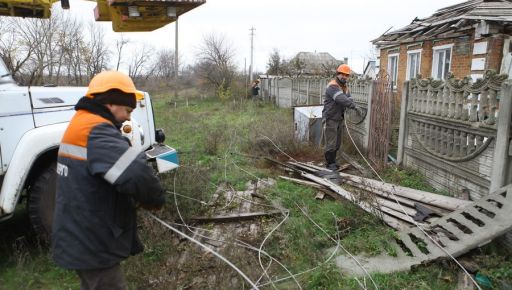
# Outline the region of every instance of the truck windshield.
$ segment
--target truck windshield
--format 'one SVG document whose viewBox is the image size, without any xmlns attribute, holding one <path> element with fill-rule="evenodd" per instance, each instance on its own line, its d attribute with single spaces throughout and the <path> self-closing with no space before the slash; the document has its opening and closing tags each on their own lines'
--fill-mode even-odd
<svg viewBox="0 0 512 290">
<path fill-rule="evenodd" d="M 1 58 L 0 59 L 0 83 L 13 82 L 13 80 L 10 72 L 7 68 L 7 67 Z"/>
<path fill-rule="evenodd" d="M 10 76 L 10 73 L 4 63 L 3 60 L 0 60 L 0 77 L 4 78 L 2 77 L 6 76 Z"/>
</svg>

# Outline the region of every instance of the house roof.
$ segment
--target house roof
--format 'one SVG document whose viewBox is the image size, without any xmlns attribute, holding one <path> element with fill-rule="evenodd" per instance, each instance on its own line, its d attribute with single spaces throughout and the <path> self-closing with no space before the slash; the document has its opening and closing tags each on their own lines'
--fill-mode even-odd
<svg viewBox="0 0 512 290">
<path fill-rule="evenodd" d="M 385 33 L 371 42 L 378 46 L 385 46 L 418 41 L 435 38 L 448 38 L 469 35 L 474 23 L 482 21 L 497 22 L 508 24 L 512 24 L 512 0 L 471 0 L 443 8 L 437 11 L 432 16 L 422 19 L 415 18 L 410 24 L 400 29 Z"/>
<path fill-rule="evenodd" d="M 301 73 L 306 74 L 319 74 L 325 72 L 326 68 L 332 67 L 333 72 L 339 64 L 344 63 L 343 61 L 337 59 L 330 54 L 326 52 L 300 52 L 292 58 L 292 61 L 298 59 L 304 66 L 301 71 Z"/>
<path fill-rule="evenodd" d="M 293 58 L 297 58 L 302 61 L 306 62 L 306 64 L 319 64 L 335 62 L 340 62 L 330 54 L 326 52 L 318 52 L 320 53 L 312 52 L 300 52 Z"/>
</svg>

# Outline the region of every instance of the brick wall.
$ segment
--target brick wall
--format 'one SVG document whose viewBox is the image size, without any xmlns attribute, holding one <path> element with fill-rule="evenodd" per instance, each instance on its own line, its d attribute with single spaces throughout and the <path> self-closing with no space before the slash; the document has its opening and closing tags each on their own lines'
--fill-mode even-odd
<svg viewBox="0 0 512 290">
<path fill-rule="evenodd" d="M 454 44 L 452 48 L 452 60 L 451 67 L 450 71 L 454 74 L 455 78 L 461 79 L 471 74 L 471 64 L 473 56 L 472 54 L 473 48 L 473 37 L 465 37 L 452 40 L 450 42 Z"/>
<path fill-rule="evenodd" d="M 420 73 L 424 79 L 431 76 L 432 72 L 433 51 L 433 47 L 449 44 L 453 44 L 450 71 L 457 78 L 461 79 L 474 73 L 482 73 L 485 71 L 471 71 L 472 58 L 485 57 L 485 69 L 492 69 L 499 72 L 501 65 L 503 54 L 504 37 L 503 34 L 496 35 L 485 38 L 479 39 L 478 42 L 488 41 L 487 54 L 473 55 L 474 41 L 474 30 L 471 36 L 449 39 L 425 41 L 409 49 L 410 50 L 422 48 Z M 408 47 L 412 44 L 408 43 L 392 48 L 381 49 L 380 58 L 380 68 L 387 70 L 389 50 L 399 50 L 398 78 L 397 87 L 397 100 L 400 100 L 402 85 L 406 78 L 407 68 L 407 56 Z"/>
<path fill-rule="evenodd" d="M 488 52 L 486 58 L 486 69 L 491 69 L 500 72 L 501 65 L 503 54 L 504 39 L 504 35 L 500 35 L 487 38 L 488 44 Z"/>
</svg>

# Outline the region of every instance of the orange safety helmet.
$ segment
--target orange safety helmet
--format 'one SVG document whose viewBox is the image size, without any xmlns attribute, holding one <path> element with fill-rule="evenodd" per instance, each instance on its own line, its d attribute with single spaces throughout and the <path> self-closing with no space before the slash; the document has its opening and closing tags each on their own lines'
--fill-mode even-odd
<svg viewBox="0 0 512 290">
<path fill-rule="evenodd" d="M 351 70 L 349 66 L 346 64 L 341 64 L 336 70 L 337 73 L 341 73 L 349 75 L 351 74 Z"/>
<path fill-rule="evenodd" d="M 86 94 L 87 97 L 92 98 L 94 97 L 94 94 L 102 93 L 112 89 L 118 89 L 126 93 L 134 94 L 137 100 L 140 100 L 144 98 L 144 93 L 137 90 L 131 78 L 127 75 L 123 73 L 116 71 L 103 71 L 92 78 L 89 84 L 88 90 Z"/>
</svg>

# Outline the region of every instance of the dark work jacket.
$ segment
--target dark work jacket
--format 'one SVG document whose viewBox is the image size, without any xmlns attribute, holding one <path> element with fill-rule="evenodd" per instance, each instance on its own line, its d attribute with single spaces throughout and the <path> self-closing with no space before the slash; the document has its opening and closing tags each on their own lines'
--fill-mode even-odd
<svg viewBox="0 0 512 290">
<path fill-rule="evenodd" d="M 257 86 L 253 86 L 251 89 L 253 97 L 254 96 L 260 95 L 259 94 L 259 90 L 260 90 L 259 86 L 255 85 Z"/>
<path fill-rule="evenodd" d="M 52 252 L 55 262 L 60 266 L 67 269 L 99 269 L 113 266 L 129 256 L 141 252 L 143 248 L 137 236 L 135 206 L 137 202 L 149 206 L 159 206 L 164 204 L 163 190 L 153 171 L 146 163 L 144 153 L 131 147 L 129 141 L 123 137 L 118 129 L 120 125 L 107 108 L 84 96 L 76 106 L 77 111 L 64 134 L 58 153 L 56 206 L 55 210 L 52 237 Z"/>
<path fill-rule="evenodd" d="M 337 121 L 343 120 L 344 113 L 346 108 L 354 108 L 355 104 L 351 97 L 350 93 L 345 94 L 341 88 L 335 80 L 331 80 L 327 86 L 324 97 L 324 107 L 322 113 L 323 119 L 329 119 Z"/>
</svg>

